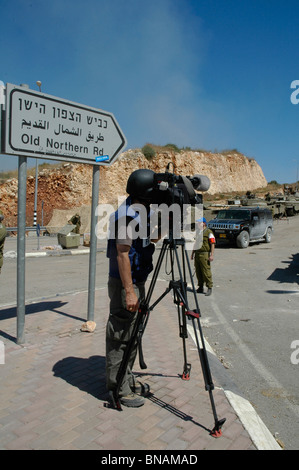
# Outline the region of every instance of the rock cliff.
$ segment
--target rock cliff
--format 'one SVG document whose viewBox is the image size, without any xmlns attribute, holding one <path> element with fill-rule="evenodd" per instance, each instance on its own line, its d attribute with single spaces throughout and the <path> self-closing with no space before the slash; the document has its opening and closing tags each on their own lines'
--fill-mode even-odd
<svg viewBox="0 0 299 470">
<path fill-rule="evenodd" d="M 211 181 L 209 194 L 237 191 L 251 191 L 268 186 L 261 168 L 256 161 L 238 153 L 217 154 L 205 152 L 185 151 L 177 152 L 165 150 L 159 151 L 153 159 L 146 159 L 140 149 L 133 149 L 122 153 L 117 161 L 111 167 L 101 167 L 100 174 L 100 180 L 99 203 L 107 203 L 116 204 L 119 196 L 125 195 L 126 183 L 129 175 L 138 168 L 149 168 L 157 172 L 165 172 L 166 165 L 172 161 L 176 174 L 187 175 L 201 174 L 209 177 Z M 54 209 L 67 209 L 76 208 L 86 205 L 90 205 L 92 189 L 92 166 L 67 163 L 56 167 L 40 170 L 38 181 L 38 223 L 41 223 L 42 204 L 43 206 L 43 221 L 45 225 L 50 221 Z M 0 186 L 0 205 L 5 217 L 8 226 L 17 226 L 17 191 L 18 183 L 17 179 L 11 179 Z M 35 177 L 27 177 L 27 200 L 26 209 L 28 226 L 33 224 Z"/>
</svg>

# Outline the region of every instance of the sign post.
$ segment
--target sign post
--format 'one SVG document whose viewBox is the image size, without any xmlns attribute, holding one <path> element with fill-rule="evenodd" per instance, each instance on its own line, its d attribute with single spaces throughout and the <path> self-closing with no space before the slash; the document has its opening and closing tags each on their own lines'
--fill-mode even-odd
<svg viewBox="0 0 299 470">
<path fill-rule="evenodd" d="M 38 241 L 37 249 L 40 250 L 40 234 L 41 230 L 40 228 L 40 224 L 37 224 L 36 229 L 36 233 Z"/>
<path fill-rule="evenodd" d="M 97 249 L 97 239 L 95 230 L 96 228 L 96 217 L 92 215 L 91 220 L 90 238 L 89 269 L 88 299 L 88 306 L 87 321 L 94 321 L 94 304 L 95 290 L 96 268 L 96 262 L 95 264 Z M 93 168 L 92 195 L 91 214 L 95 215 L 98 204 L 99 187 L 100 173 L 100 168 L 94 164 Z"/>
<path fill-rule="evenodd" d="M 17 344 L 22 344 L 25 340 L 24 334 L 25 318 L 25 242 L 26 220 L 26 203 L 27 169 L 27 157 L 20 156 L 18 166 L 18 222 L 17 245 Z"/>
<path fill-rule="evenodd" d="M 17 340 L 18 344 L 24 343 L 25 307 L 25 240 L 26 218 L 26 191 L 27 157 L 31 156 L 38 158 L 87 164 L 93 165 L 90 242 L 88 300 L 88 320 L 94 321 L 94 303 L 96 264 L 97 240 L 95 231 L 96 225 L 96 208 L 98 204 L 100 172 L 100 166 L 108 166 L 115 162 L 126 145 L 126 140 L 113 114 L 102 110 L 86 106 L 11 84 L 6 84 L 6 97 L 2 104 L 5 111 L 5 115 L 0 132 L 1 154 L 19 155 L 19 165 L 18 182 L 19 186 L 18 203 L 17 293 Z"/>
</svg>

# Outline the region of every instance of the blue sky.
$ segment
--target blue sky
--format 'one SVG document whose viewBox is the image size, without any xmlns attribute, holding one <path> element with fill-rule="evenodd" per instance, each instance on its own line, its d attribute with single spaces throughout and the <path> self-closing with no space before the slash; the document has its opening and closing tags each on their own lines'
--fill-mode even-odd
<svg viewBox="0 0 299 470">
<path fill-rule="evenodd" d="M 25 83 L 37 91 L 36 80 L 42 80 L 42 92 L 113 113 L 126 137 L 129 148 L 141 147 L 148 142 L 160 145 L 173 143 L 178 146 L 220 151 L 235 148 L 260 164 L 268 181 L 275 180 L 281 183 L 291 183 L 296 181 L 299 169 L 299 105 L 291 104 L 291 83 L 299 78 L 299 37 L 298 30 L 299 0 L 93 0 L 0 0 L 1 23 L 0 30 L 0 81 L 17 85 Z M 0 156 L 0 171 L 17 167 L 17 156 Z M 34 166 L 35 160 L 29 159 L 28 166 Z"/>
</svg>

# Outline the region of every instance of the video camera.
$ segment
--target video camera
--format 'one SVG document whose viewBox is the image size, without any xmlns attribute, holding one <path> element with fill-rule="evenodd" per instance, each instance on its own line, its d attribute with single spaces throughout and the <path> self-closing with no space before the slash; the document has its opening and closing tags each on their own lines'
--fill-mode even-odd
<svg viewBox="0 0 299 470">
<path fill-rule="evenodd" d="M 167 205 L 177 204 L 182 207 L 185 204 L 193 205 L 198 204 L 202 204 L 202 195 L 195 192 L 195 190 L 200 191 L 207 191 L 210 186 L 210 181 L 208 177 L 200 175 L 186 176 L 175 175 L 169 171 L 169 163 L 165 173 L 154 173 L 154 181 L 152 202 L 157 204 L 164 203 Z"/>
<path fill-rule="evenodd" d="M 207 191 L 210 186 L 210 181 L 208 177 L 200 175 L 188 176 L 183 176 L 177 175 L 170 171 L 171 162 L 166 167 L 165 173 L 156 173 L 152 170 L 148 169 L 143 169 L 135 170 L 130 176 L 127 183 L 127 192 L 134 198 L 147 205 L 151 204 L 155 214 L 159 215 L 158 227 L 162 228 L 162 232 L 166 230 L 165 226 L 169 227 L 168 233 L 178 239 L 184 231 L 194 231 L 196 226 L 196 220 L 202 217 L 202 195 L 195 192 L 197 191 Z"/>
<path fill-rule="evenodd" d="M 181 208 L 185 204 L 194 205 L 202 203 L 202 195 L 196 193 L 195 190 L 203 192 L 208 191 L 210 185 L 210 181 L 208 177 L 202 175 L 186 176 L 177 175 L 170 171 L 170 167 L 171 163 L 168 163 L 165 173 L 156 173 L 152 170 L 146 169 L 135 170 L 130 176 L 127 183 L 127 193 L 143 201 L 145 201 L 151 204 L 165 204 L 169 206 L 173 204 L 178 204 Z"/>
</svg>

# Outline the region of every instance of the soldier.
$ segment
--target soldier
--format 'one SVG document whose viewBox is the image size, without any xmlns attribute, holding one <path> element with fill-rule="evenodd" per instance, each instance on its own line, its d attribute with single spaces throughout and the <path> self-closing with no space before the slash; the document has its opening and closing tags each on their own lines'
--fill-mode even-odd
<svg viewBox="0 0 299 470">
<path fill-rule="evenodd" d="M 0 272 L 1 274 L 1 269 L 3 265 L 3 252 L 5 240 L 7 232 L 5 225 L 3 223 L 4 216 L 1 210 L 0 211 Z"/>
<path fill-rule="evenodd" d="M 196 247 L 196 242 L 190 258 L 194 260 L 196 274 L 198 281 L 198 286 L 197 293 L 204 293 L 204 284 L 206 284 L 207 288 L 206 296 L 211 295 L 213 285 L 211 267 L 210 263 L 214 260 L 214 252 L 216 240 L 212 231 L 207 226 L 206 218 L 202 218 L 197 220 L 200 233 L 199 234 L 202 239 L 202 243 L 200 248 Z"/>
<path fill-rule="evenodd" d="M 74 225 L 76 226 L 73 230 L 72 232 L 78 234 L 80 234 L 81 221 L 80 216 L 77 212 L 68 222 L 68 224 Z"/>
</svg>

